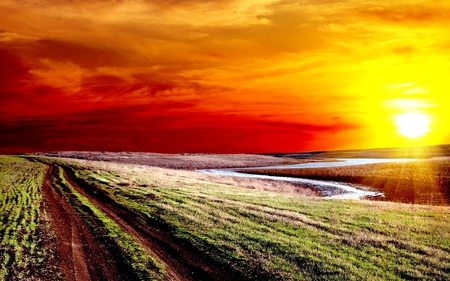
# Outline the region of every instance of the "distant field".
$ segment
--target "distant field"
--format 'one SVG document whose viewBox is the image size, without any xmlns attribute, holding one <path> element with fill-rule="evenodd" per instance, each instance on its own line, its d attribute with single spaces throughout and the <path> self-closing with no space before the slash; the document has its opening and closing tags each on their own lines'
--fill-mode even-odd
<svg viewBox="0 0 450 281">
<path fill-rule="evenodd" d="M 322 151 L 294 153 L 282 153 L 266 154 L 267 156 L 286 157 L 297 159 L 326 158 L 429 158 L 450 156 L 450 145 L 437 145 L 433 146 L 413 147 L 385 148 L 366 149 L 352 150 Z"/>
<path fill-rule="evenodd" d="M 214 268 L 221 268 L 233 276 L 233 280 L 443 280 L 450 279 L 450 208 L 367 201 L 340 201 L 304 197 L 291 193 L 269 192 L 207 182 L 188 177 L 191 172 L 167 170 L 156 168 L 90 161 L 84 163 L 60 164 L 72 174 L 71 179 L 104 204 L 127 213 L 130 220 L 134 219 L 145 228 L 160 234 L 171 243 L 177 244 L 214 264 Z"/>
<path fill-rule="evenodd" d="M 245 170 L 240 171 L 256 174 L 262 174 L 276 176 L 298 177 L 333 181 L 363 185 L 384 193 L 388 201 L 408 203 L 444 205 L 450 203 L 450 159 L 436 159 L 434 160 L 425 160 L 402 163 L 389 163 L 365 165 L 327 168 L 287 169 Z"/>
<path fill-rule="evenodd" d="M 301 160 L 279 157 L 245 154 L 166 154 L 138 152 L 72 152 L 55 152 L 41 153 L 35 154 L 51 157 L 80 159 L 96 161 L 100 161 L 140 165 L 145 165 L 164 168 L 189 170 L 215 168 L 251 167 L 277 165 L 289 163 L 301 163 L 306 161 Z"/>
</svg>

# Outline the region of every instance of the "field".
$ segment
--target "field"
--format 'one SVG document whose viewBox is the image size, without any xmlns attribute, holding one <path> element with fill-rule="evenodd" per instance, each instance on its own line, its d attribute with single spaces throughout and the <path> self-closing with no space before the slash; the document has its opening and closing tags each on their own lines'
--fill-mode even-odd
<svg viewBox="0 0 450 281">
<path fill-rule="evenodd" d="M 290 169 L 245 170 L 241 171 L 256 174 L 262 174 L 276 176 L 281 176 L 296 177 L 325 180 L 356 184 L 365 186 L 375 190 L 383 192 L 387 201 L 407 203 L 437 205 L 446 205 L 450 203 L 450 159 L 446 158 L 440 158 L 401 163 L 389 163 L 342 167 L 324 168 Z"/>
<path fill-rule="evenodd" d="M 284 157 L 298 159 L 305 159 L 326 158 L 330 159 L 337 158 L 415 158 L 424 159 L 436 157 L 441 157 L 450 154 L 450 145 L 439 145 L 415 147 L 405 147 L 383 148 L 351 150 L 322 151 L 295 153 L 281 153 L 267 154 L 267 156 Z"/>
<path fill-rule="evenodd" d="M 6 156 L 0 158 L 0 280 L 6 280 L 45 279 L 58 280 L 59 273 L 55 266 L 50 265 L 50 259 L 54 258 L 53 234 L 50 227 L 44 207 L 44 202 L 40 190 L 46 169 L 45 165 L 30 162 L 26 160 Z"/>
<path fill-rule="evenodd" d="M 445 280 L 450 278 L 450 220 L 449 207 L 367 201 L 330 200 L 295 192 L 295 187 L 272 185 L 268 188 L 244 188 L 226 178 L 221 185 L 218 179 L 193 172 L 108 162 L 31 157 L 27 165 L 41 167 L 36 177 L 36 182 L 41 182 L 40 199 L 34 205 L 44 205 L 51 224 L 47 224 L 47 232 L 55 235 L 54 254 L 61 259 L 52 259 L 54 267 L 63 265 L 59 277 L 66 280 L 116 280 L 119 275 L 121 280 L 378 280 Z M 1 173 L 3 178 L 12 173 L 4 162 L 26 161 L 19 158 L 2 158 Z M 72 229 L 72 248 L 64 249 L 66 229 Z M 22 270 L 12 271 L 8 265 L 5 273 L 17 279 Z M 72 254 L 72 265 L 64 258 L 63 253 L 68 251 Z M 43 262 L 52 252 L 42 251 Z M 52 223 L 55 215 L 60 216 L 58 223 Z M 56 203 L 52 207 L 48 200 Z"/>
<path fill-rule="evenodd" d="M 301 163 L 307 161 L 290 158 L 280 157 L 273 157 L 260 155 L 238 154 L 168 154 L 155 153 L 135 152 L 75 152 L 68 151 L 64 152 L 57 152 L 39 153 L 35 155 L 61 158 L 78 159 L 97 161 L 138 165 L 146 165 L 164 168 L 190 170 L 216 168 L 251 167 L 277 165 L 291 163 Z"/>
</svg>

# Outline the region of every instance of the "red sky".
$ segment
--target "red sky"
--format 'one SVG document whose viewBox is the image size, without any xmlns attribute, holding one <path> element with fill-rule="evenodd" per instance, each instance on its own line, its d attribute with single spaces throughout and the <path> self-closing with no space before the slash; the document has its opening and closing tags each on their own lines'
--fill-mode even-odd
<svg viewBox="0 0 450 281">
<path fill-rule="evenodd" d="M 1 0 L 0 6 L 0 154 L 31 151 L 80 150 L 237 153 L 246 152 L 286 152 L 449 143 L 449 131 L 446 125 L 450 119 L 449 106 L 450 48 L 450 3 L 446 1 L 397 1 L 271 0 L 163 1 L 131 0 L 127 1 Z M 409 112 L 426 114 L 431 121 L 429 134 L 411 141 L 396 132 L 395 115 Z"/>
</svg>

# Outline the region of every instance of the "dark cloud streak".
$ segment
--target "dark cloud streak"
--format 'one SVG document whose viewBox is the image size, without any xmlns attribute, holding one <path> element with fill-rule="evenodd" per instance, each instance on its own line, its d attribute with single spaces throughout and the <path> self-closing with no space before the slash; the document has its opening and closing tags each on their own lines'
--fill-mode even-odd
<svg viewBox="0 0 450 281">
<path fill-rule="evenodd" d="M 338 124 L 327 126 L 316 126 L 308 124 L 298 124 L 287 122 L 263 121 L 236 116 L 208 114 L 200 114 L 196 112 L 182 111 L 188 105 L 181 103 L 177 105 L 173 103 L 151 107 L 141 106 L 88 111 L 69 115 L 56 116 L 52 118 L 28 119 L 0 124 L 2 135 L 0 142 L 1 152 L 21 152 L 24 147 L 29 147 L 32 151 L 41 150 L 47 151 L 56 150 L 99 150 L 126 151 L 146 151 L 178 153 L 183 152 L 213 152 L 217 149 L 222 152 L 267 152 L 267 146 L 271 146 L 274 151 L 291 150 L 300 142 L 305 143 L 312 139 L 314 134 L 333 134 L 339 131 L 355 128 L 353 124 Z M 165 115 L 166 109 L 179 109 L 178 114 Z"/>
</svg>

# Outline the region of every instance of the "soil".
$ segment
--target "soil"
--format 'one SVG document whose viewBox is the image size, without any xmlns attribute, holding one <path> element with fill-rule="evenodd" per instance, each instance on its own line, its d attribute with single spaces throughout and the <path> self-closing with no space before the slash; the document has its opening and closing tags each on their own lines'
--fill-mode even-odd
<svg viewBox="0 0 450 281">
<path fill-rule="evenodd" d="M 50 219 L 50 223 L 55 234 L 57 247 L 56 252 L 56 260 L 63 275 L 63 279 L 72 281 L 105 280 L 129 280 L 120 271 L 115 261 L 115 257 L 111 255 L 104 245 L 99 244 L 94 235 L 88 229 L 82 219 L 72 207 L 52 185 L 51 178 L 55 172 L 54 168 L 50 167 L 47 172 L 45 180 L 42 188 L 42 192 L 44 199 L 44 208 Z"/>
<path fill-rule="evenodd" d="M 174 236 L 167 230 L 149 226 L 141 220 L 137 214 L 118 204 L 106 193 L 92 187 L 74 177 L 70 170 L 65 169 L 65 176 L 70 185 L 116 222 L 122 230 L 130 235 L 152 256 L 165 265 L 166 274 L 165 280 L 189 281 L 216 280 L 246 280 L 244 276 L 232 271 L 229 266 L 217 262 L 206 256 L 191 244 Z M 123 268 L 114 253 L 92 233 L 79 215 L 52 184 L 51 179 L 57 169 L 50 167 L 47 173 L 43 187 L 43 193 L 46 211 L 49 215 L 57 239 L 57 259 L 65 280 L 131 280 L 132 278 Z"/>
</svg>

